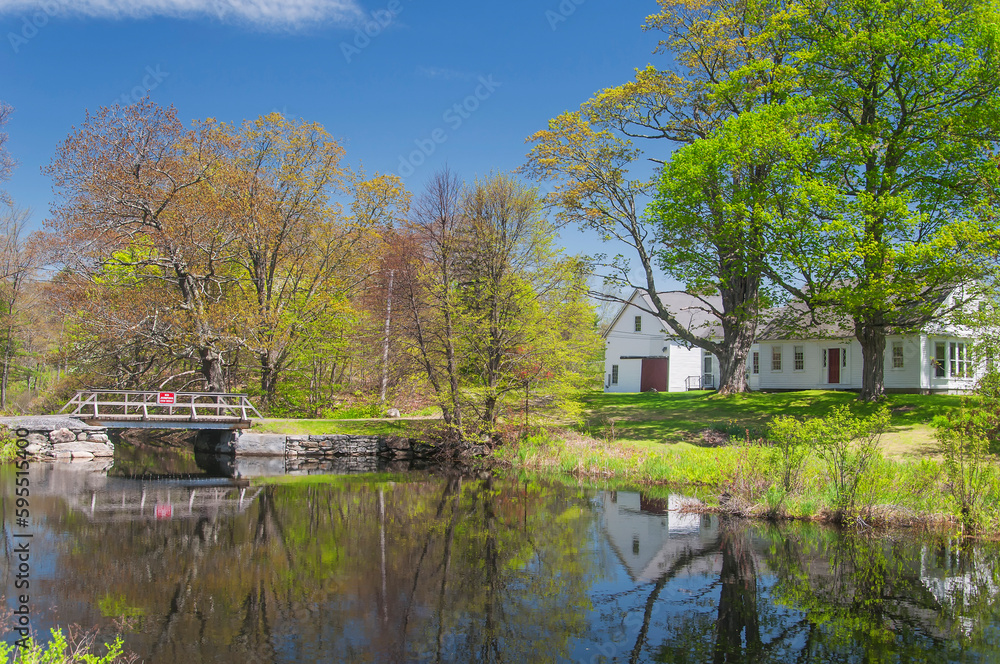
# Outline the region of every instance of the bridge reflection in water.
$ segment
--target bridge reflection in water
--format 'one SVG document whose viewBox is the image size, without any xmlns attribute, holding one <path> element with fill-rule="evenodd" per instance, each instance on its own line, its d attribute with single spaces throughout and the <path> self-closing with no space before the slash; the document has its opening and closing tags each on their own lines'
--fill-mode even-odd
<svg viewBox="0 0 1000 664">
<path fill-rule="evenodd" d="M 99 463 L 75 463 L 37 464 L 32 467 L 31 485 L 34 495 L 58 497 L 74 512 L 81 514 L 92 522 L 130 522 L 146 520 L 228 518 L 243 513 L 257 497 L 261 489 L 250 486 L 248 481 L 229 478 L 222 478 L 161 475 L 131 478 L 111 476 L 107 472 L 107 465 Z"/>
</svg>

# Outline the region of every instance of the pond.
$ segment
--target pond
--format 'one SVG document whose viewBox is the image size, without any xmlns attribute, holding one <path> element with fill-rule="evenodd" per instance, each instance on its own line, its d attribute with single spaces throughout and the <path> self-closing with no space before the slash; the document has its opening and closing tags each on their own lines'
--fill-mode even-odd
<svg viewBox="0 0 1000 664">
<path fill-rule="evenodd" d="M 36 630 L 71 624 L 100 628 L 108 640 L 122 629 L 127 648 L 151 663 L 252 662 L 840 662 L 997 661 L 1000 657 L 1000 547 L 992 543 L 969 545 L 945 537 L 847 534 L 814 524 L 770 525 L 683 512 L 682 497 L 593 488 L 562 480 L 457 473 L 443 469 L 345 474 L 314 467 L 308 474 L 251 479 L 226 477 L 228 465 L 170 461 L 163 472 L 124 454 L 116 468 L 89 464 L 34 464 L 31 469 L 31 610 Z M 16 597 L 14 572 L 13 468 L 3 469 L 6 598 Z"/>
</svg>

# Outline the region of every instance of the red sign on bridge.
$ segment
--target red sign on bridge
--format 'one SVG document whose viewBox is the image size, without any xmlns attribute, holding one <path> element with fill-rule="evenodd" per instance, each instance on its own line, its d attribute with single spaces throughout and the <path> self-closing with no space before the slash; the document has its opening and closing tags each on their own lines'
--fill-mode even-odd
<svg viewBox="0 0 1000 664">
<path fill-rule="evenodd" d="M 157 399 L 157 405 L 175 405 L 176 401 L 176 394 L 173 392 L 159 392 Z"/>
</svg>

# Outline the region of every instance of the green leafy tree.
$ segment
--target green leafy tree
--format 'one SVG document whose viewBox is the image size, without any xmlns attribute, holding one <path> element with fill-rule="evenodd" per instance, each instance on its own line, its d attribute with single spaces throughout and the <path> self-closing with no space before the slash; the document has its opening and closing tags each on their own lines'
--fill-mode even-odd
<svg viewBox="0 0 1000 664">
<path fill-rule="evenodd" d="M 976 0 L 955 3 L 939 1 L 805 0 L 789 4 L 767 30 L 767 39 L 787 43 L 790 55 L 775 67 L 764 61 L 748 66 L 733 79 L 745 78 L 746 88 L 756 89 L 762 67 L 781 73 L 781 89 L 815 102 L 812 136 L 819 158 L 804 165 L 809 176 L 823 183 L 833 198 L 817 208 L 811 233 L 825 245 L 822 252 L 785 252 L 800 269 L 794 280 L 772 273 L 788 290 L 814 307 L 828 305 L 852 327 L 861 346 L 864 365 L 861 398 L 872 402 L 884 394 L 884 356 L 886 335 L 915 330 L 938 314 L 941 295 L 958 282 L 974 278 L 993 254 L 985 249 L 995 240 L 993 205 L 998 183 L 995 150 L 1000 102 L 1000 53 L 997 42 L 1000 17 L 994 5 Z"/>
<path fill-rule="evenodd" d="M 794 132 L 782 134 L 782 124 L 760 134 L 751 122 L 730 123 L 746 112 L 783 100 L 781 65 L 788 53 L 784 42 L 761 38 L 779 6 L 773 2 L 660 0 L 661 12 L 648 18 L 645 28 L 664 32 L 657 52 L 672 57 L 673 69 L 639 69 L 633 82 L 601 91 L 576 112 L 566 113 L 550 121 L 547 129 L 533 134 L 527 169 L 532 175 L 557 183 L 549 202 L 558 208 L 561 219 L 595 230 L 602 239 L 628 247 L 624 255 L 599 262 L 609 280 L 647 292 L 653 306 L 650 313 L 660 318 L 680 339 L 719 357 L 721 394 L 748 390 L 744 367 L 762 307 L 766 302 L 765 262 L 775 253 L 771 247 L 774 196 L 781 193 L 786 161 L 794 157 Z M 691 329 L 665 307 L 658 296 L 656 268 L 686 284 L 719 322 L 721 338 L 711 338 L 702 330 Z M 645 156 L 637 142 L 655 140 L 664 145 L 650 158 L 662 164 L 669 151 L 684 146 L 663 170 L 658 203 L 647 217 L 642 208 L 659 178 L 633 177 L 630 172 L 647 170 L 638 163 Z M 759 69 L 758 86 L 722 86 L 733 72 L 766 60 L 775 66 Z M 638 259 L 638 279 L 634 278 L 630 258 Z"/>
<path fill-rule="evenodd" d="M 412 353 L 421 372 L 431 384 L 451 429 L 458 435 L 480 434 L 497 441 L 503 420 L 522 408 L 526 418 L 532 402 L 565 395 L 568 387 L 584 381 L 599 345 L 596 319 L 583 294 L 584 274 L 579 260 L 565 256 L 554 247 L 555 232 L 542 213 L 538 193 L 507 174 L 491 176 L 460 190 L 457 179 L 442 173 L 417 203 L 409 237 L 410 259 L 400 277 Z"/>
</svg>

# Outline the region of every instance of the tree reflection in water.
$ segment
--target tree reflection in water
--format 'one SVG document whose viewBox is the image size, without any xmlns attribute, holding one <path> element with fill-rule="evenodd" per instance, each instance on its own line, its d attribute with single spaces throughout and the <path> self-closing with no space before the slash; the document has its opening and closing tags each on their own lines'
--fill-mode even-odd
<svg viewBox="0 0 1000 664">
<path fill-rule="evenodd" d="M 596 491 L 550 481 L 418 474 L 406 476 L 328 477 L 253 487 L 253 494 L 232 489 L 202 513 L 190 508 L 196 499 L 175 486 L 172 499 L 190 509 L 173 509 L 169 520 L 157 520 L 151 507 L 142 512 L 93 509 L 95 505 L 139 505 L 123 479 L 102 499 L 90 483 L 49 483 L 49 493 L 33 497 L 53 564 L 41 564 L 37 606 L 54 606 L 58 622 L 110 627 L 115 617 L 132 616 L 126 645 L 149 662 L 636 662 L 856 662 L 987 661 L 997 650 L 997 546 L 991 543 L 965 548 L 943 538 L 860 537 L 813 525 L 776 526 L 678 514 L 652 498 Z M 2 477 L 9 496 L 11 476 Z"/>
</svg>

